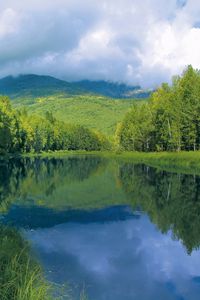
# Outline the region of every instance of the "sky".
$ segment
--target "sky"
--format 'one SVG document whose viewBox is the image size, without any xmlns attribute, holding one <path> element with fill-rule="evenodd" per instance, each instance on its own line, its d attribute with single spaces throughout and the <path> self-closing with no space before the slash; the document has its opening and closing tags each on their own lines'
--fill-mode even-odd
<svg viewBox="0 0 200 300">
<path fill-rule="evenodd" d="M 145 88 L 156 88 L 162 81 L 169 82 L 173 75 L 181 74 L 187 65 L 191 64 L 196 68 L 200 68 L 200 0 L 87 0 L 0 0 L 0 78 L 9 75 L 28 74 L 32 73 L 42 75 L 49 75 L 69 81 L 75 81 L 84 79 L 97 80 L 107 80 L 117 82 L 122 82 L 132 85 L 138 84 Z"/>
</svg>

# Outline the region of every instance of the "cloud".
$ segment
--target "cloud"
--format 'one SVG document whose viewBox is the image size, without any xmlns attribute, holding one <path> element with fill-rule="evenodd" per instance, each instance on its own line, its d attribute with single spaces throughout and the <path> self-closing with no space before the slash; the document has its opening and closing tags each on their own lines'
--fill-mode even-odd
<svg viewBox="0 0 200 300">
<path fill-rule="evenodd" d="M 3 0 L 0 4 L 0 77 L 11 74 L 16 75 L 22 73 L 48 74 L 67 80 L 94 79 L 101 79 L 125 82 L 131 84 L 139 84 L 145 87 L 155 87 L 163 81 L 170 81 L 171 76 L 182 72 L 186 65 L 191 64 L 196 68 L 200 68 L 200 17 L 200 3 L 195 0 L 145 0 L 141 1 L 133 0 L 83 0 L 45 0 L 41 1 L 37 0 L 22 1 L 12 0 Z"/>
</svg>

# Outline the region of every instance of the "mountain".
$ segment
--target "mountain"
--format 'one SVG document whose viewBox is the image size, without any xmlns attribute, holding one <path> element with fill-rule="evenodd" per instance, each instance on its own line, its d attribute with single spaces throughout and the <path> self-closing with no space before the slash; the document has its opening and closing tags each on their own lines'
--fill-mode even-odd
<svg viewBox="0 0 200 300">
<path fill-rule="evenodd" d="M 63 92 L 64 93 L 73 94 L 74 91 L 69 83 L 55 78 L 50 76 L 28 75 L 20 75 L 16 77 L 10 76 L 0 79 L 0 94 L 4 94 L 10 96 L 11 98 L 26 97 L 35 97 L 48 96 L 54 94 Z"/>
<path fill-rule="evenodd" d="M 116 83 L 104 81 L 93 81 L 85 80 L 83 81 L 75 82 L 73 85 L 77 87 L 77 91 L 79 89 L 85 91 L 87 94 L 87 92 L 113 98 L 145 98 L 149 97 L 151 91 L 147 90 L 142 90 L 140 86 L 128 86 L 124 84 L 120 83 Z"/>
<path fill-rule="evenodd" d="M 29 75 L 20 75 L 16 77 L 10 76 L 0 79 L 0 94 L 7 95 L 11 97 L 11 99 L 22 97 L 42 97 L 49 96 L 57 94 L 62 94 L 66 96 L 69 96 L 85 94 L 91 94 L 100 95 L 113 98 L 120 98 L 124 99 L 129 98 L 146 98 L 150 95 L 151 91 L 147 90 L 143 90 L 138 86 L 128 86 L 124 84 L 119 83 L 115 83 L 104 81 L 92 81 L 86 80 L 75 82 L 68 82 L 49 76 L 43 76 L 31 74 Z"/>
<path fill-rule="evenodd" d="M 117 124 L 121 121 L 126 113 L 132 106 L 134 102 L 139 103 L 149 96 L 150 92 L 141 90 L 138 86 L 132 87 L 121 84 L 103 81 L 90 81 L 86 80 L 77 82 L 67 82 L 50 76 L 28 75 L 21 75 L 17 77 L 10 76 L 0 79 L 0 94 L 8 95 L 13 101 L 14 107 L 19 109 L 25 107 L 28 113 L 45 116 L 47 111 L 52 113 L 57 119 L 69 123 L 82 125 L 89 128 L 97 130 L 108 136 L 113 136 L 115 132 Z"/>
</svg>

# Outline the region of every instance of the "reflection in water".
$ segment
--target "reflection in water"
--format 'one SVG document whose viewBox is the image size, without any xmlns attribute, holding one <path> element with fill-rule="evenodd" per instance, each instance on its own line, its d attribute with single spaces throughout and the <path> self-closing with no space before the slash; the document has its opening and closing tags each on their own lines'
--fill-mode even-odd
<svg viewBox="0 0 200 300">
<path fill-rule="evenodd" d="M 139 205 L 143 211 L 147 212 L 153 223 L 157 225 L 160 230 L 164 233 L 172 229 L 173 237 L 182 241 L 189 253 L 191 253 L 193 249 L 197 249 L 200 245 L 200 177 L 198 176 L 168 173 L 164 171 L 159 172 L 155 169 L 144 166 L 135 166 L 132 164 L 123 164 L 120 168 L 120 176 L 123 188 L 131 201 L 133 207 L 137 207 Z"/>
<path fill-rule="evenodd" d="M 199 299 L 200 287 L 200 253 L 198 249 L 200 245 L 200 177 L 196 176 L 170 173 L 143 166 L 86 156 L 84 157 L 70 157 L 66 159 L 33 159 L 13 160 L 1 166 L 0 183 L 0 196 L 2 216 L 2 221 L 24 229 L 24 235 L 31 240 L 49 279 L 59 283 L 69 282 L 74 288 L 75 299 L 84 285 L 91 300 L 135 300 L 157 299 L 195 300 Z"/>
<path fill-rule="evenodd" d="M 199 277 L 200 273 L 200 253 L 195 251 L 191 257 L 187 255 L 179 242 L 172 241 L 169 235 L 161 235 L 151 223 L 147 217 L 143 215 L 139 218 L 134 218 L 124 221 L 118 221 L 106 223 L 92 223 L 88 224 L 68 223 L 56 226 L 50 229 L 39 229 L 35 231 L 26 231 L 25 236 L 31 241 L 47 271 L 49 279 L 57 283 L 62 283 L 69 282 L 72 287 L 76 287 L 76 297 L 78 293 L 85 284 L 85 286 L 90 299 L 101 300 L 127 300 L 137 299 L 144 300 L 151 300 L 160 299 L 164 300 L 179 299 L 186 299 L 195 300 L 199 299 L 200 287 Z"/>
<path fill-rule="evenodd" d="M 67 160 L 57 159 L 25 159 L 11 160 L 1 164 L 0 181 L 0 211 L 4 211 L 8 209 L 10 205 L 14 202 L 30 205 L 32 204 L 58 208 L 58 205 L 65 205 L 66 201 L 66 191 L 61 189 L 64 187 L 68 187 L 77 182 L 80 186 L 82 182 L 97 172 L 100 166 L 104 166 L 105 162 L 101 158 L 93 157 L 89 158 L 84 156 L 80 158 L 69 157 Z M 68 202 L 68 206 L 72 205 Z"/>
<path fill-rule="evenodd" d="M 102 223 L 115 221 L 126 220 L 133 217 L 133 213 L 129 206 L 116 206 L 110 207 L 106 209 L 91 210 L 87 211 L 79 210 L 67 209 L 69 210 L 58 211 L 41 207 L 37 207 L 31 206 L 32 207 L 17 206 L 13 206 L 7 214 L 3 218 L 4 223 L 8 223 L 13 226 L 17 227 L 21 227 L 30 229 L 45 228 L 50 228 L 58 224 L 69 222 L 87 223 L 100 222 Z M 135 217 L 138 217 L 136 213 Z"/>
</svg>

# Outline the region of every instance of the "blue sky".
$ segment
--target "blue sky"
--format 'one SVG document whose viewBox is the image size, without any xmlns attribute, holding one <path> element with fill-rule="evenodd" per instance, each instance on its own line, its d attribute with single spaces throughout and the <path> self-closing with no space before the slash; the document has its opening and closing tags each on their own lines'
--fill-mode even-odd
<svg viewBox="0 0 200 300">
<path fill-rule="evenodd" d="M 0 0 L 0 77 L 11 74 L 16 75 L 22 73 L 48 74 L 70 81 L 84 79 L 120 81 L 130 84 L 139 84 L 144 87 L 155 87 L 163 81 L 170 81 L 171 76 L 182 72 L 186 65 L 191 64 L 196 68 L 200 68 L 200 10 L 200 1 L 196 0 L 100 0 L 28 0 Z"/>
</svg>

